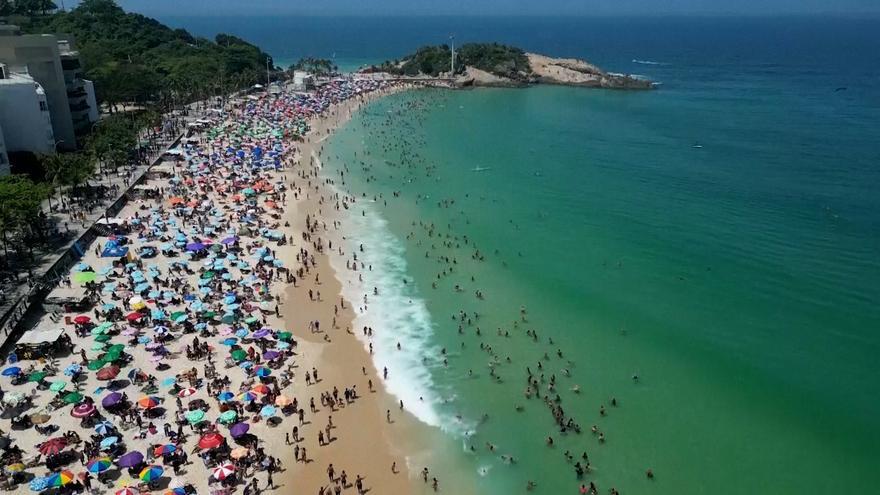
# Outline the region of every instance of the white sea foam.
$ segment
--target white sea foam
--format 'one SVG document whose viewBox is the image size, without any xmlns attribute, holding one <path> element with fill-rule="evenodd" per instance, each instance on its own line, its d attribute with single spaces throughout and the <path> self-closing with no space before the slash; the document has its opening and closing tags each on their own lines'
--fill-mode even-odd
<svg viewBox="0 0 880 495">
<path fill-rule="evenodd" d="M 646 60 L 633 59 L 632 62 L 637 64 L 648 65 L 670 65 L 667 63 L 654 61 Z"/>
<path fill-rule="evenodd" d="M 342 281 L 344 298 L 354 305 L 356 316 L 353 331 L 366 346 L 373 342 L 373 361 L 381 377 L 383 368 L 388 368 L 390 374 L 384 384 L 388 392 L 403 402 L 406 409 L 421 421 L 450 433 L 460 434 L 468 429 L 468 425 L 437 409 L 444 396 L 452 396 L 451 392 L 438 389 L 432 377 L 431 368 L 440 366 L 440 347 L 432 343 L 433 323 L 425 303 L 413 283 L 403 283 L 408 279 L 404 245 L 389 231 L 387 223 L 376 210 L 375 205 L 361 200 L 343 215 L 343 226 L 346 237 L 342 246 L 345 256 L 340 256 L 335 245 L 330 257 L 332 266 Z M 352 253 L 357 253 L 358 271 L 348 269 L 345 261 L 352 261 Z M 362 333 L 365 326 L 374 329 L 372 341 Z M 363 310 L 365 293 L 367 297 L 366 311 Z M 378 288 L 378 296 L 373 293 L 373 287 Z M 365 247 L 363 253 L 358 249 L 361 244 Z M 402 350 L 396 349 L 399 342 Z"/>
</svg>

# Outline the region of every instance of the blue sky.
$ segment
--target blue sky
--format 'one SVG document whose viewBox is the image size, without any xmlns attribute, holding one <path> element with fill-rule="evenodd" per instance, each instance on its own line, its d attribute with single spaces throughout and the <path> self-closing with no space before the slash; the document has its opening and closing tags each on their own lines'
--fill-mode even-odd
<svg viewBox="0 0 880 495">
<path fill-rule="evenodd" d="M 804 14 L 827 13 L 845 14 L 880 13 L 880 0 L 117 0 L 125 9 L 151 15 L 264 15 L 269 14 L 350 15 L 566 15 L 701 15 L 707 14 L 742 15 Z M 64 0 L 67 7 L 75 5 L 77 0 Z M 60 5 L 62 0 L 54 0 Z"/>
</svg>

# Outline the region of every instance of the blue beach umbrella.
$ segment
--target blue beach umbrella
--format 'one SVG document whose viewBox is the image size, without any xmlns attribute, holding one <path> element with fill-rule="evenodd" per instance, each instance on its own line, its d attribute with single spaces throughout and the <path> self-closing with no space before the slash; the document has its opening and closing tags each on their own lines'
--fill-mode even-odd
<svg viewBox="0 0 880 495">
<path fill-rule="evenodd" d="M 16 376 L 20 374 L 21 373 L 21 369 L 20 367 L 12 366 L 14 367 L 9 367 L 3 370 L 2 373 L 3 376 Z"/>
</svg>

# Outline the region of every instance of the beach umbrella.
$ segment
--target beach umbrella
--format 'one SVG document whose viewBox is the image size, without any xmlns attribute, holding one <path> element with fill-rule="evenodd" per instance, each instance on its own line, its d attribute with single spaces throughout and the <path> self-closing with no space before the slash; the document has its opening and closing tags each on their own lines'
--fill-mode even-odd
<svg viewBox="0 0 880 495">
<path fill-rule="evenodd" d="M 28 381 L 38 383 L 43 381 L 43 380 L 47 375 L 47 373 L 43 371 L 36 371 L 31 373 L 28 377 Z"/>
<path fill-rule="evenodd" d="M 198 409 L 191 411 L 187 412 L 185 416 L 188 421 L 193 424 L 197 423 L 203 420 L 205 416 L 204 411 Z"/>
<path fill-rule="evenodd" d="M 101 440 L 100 444 L 100 448 L 103 449 L 108 449 L 114 445 L 119 442 L 119 437 L 115 436 L 111 436 L 105 438 Z"/>
<path fill-rule="evenodd" d="M 270 390 L 267 385 L 263 384 L 258 384 L 251 388 L 251 392 L 257 393 L 263 395 L 268 394 Z"/>
<path fill-rule="evenodd" d="M 137 466 L 143 463 L 144 457 L 142 453 L 136 451 L 132 451 L 125 454 L 118 459 L 117 460 L 117 465 L 124 468 L 129 468 Z"/>
<path fill-rule="evenodd" d="M 87 468 L 89 472 L 96 474 L 106 471 L 112 467 L 111 461 L 109 457 L 101 457 L 92 460 L 87 464 Z"/>
<path fill-rule="evenodd" d="M 62 437 L 54 437 L 44 442 L 39 445 L 38 450 L 42 455 L 46 456 L 55 455 L 61 452 L 68 444 L 67 438 Z"/>
<path fill-rule="evenodd" d="M 7 473 L 16 473 L 24 471 L 25 467 L 24 463 L 17 462 L 6 466 L 4 469 Z"/>
<path fill-rule="evenodd" d="M 177 395 L 182 398 L 188 397 L 195 394 L 198 391 L 194 388 L 189 387 L 191 388 L 185 388 L 180 391 Z"/>
<path fill-rule="evenodd" d="M 157 465 L 153 465 L 145 468 L 139 473 L 139 479 L 145 482 L 151 482 L 157 480 L 162 475 L 164 471 L 162 467 Z"/>
<path fill-rule="evenodd" d="M 237 417 L 237 412 L 233 410 L 227 410 L 220 414 L 218 421 L 223 424 L 227 424 L 233 422 Z"/>
<path fill-rule="evenodd" d="M 246 434 L 249 430 L 249 424 L 245 423 L 234 423 L 230 428 L 230 433 L 233 438 L 238 438 Z"/>
<path fill-rule="evenodd" d="M 292 400 L 289 398 L 283 395 L 279 395 L 275 400 L 275 405 L 280 407 L 284 407 L 291 404 Z"/>
<path fill-rule="evenodd" d="M 120 371 L 119 367 L 115 365 L 112 365 L 97 372 L 96 377 L 100 380 L 107 381 L 115 379 L 118 375 Z"/>
<path fill-rule="evenodd" d="M 220 482 L 235 473 L 235 468 L 231 463 L 227 463 L 216 467 L 212 470 L 212 477 Z"/>
<path fill-rule="evenodd" d="M 96 341 L 93 345 L 92 344 L 91 350 L 95 351 L 99 351 L 104 349 L 105 345 L 104 343 Z"/>
<path fill-rule="evenodd" d="M 258 398 L 256 394 L 252 391 L 248 391 L 243 393 L 238 396 L 238 400 L 244 402 L 252 402 Z"/>
<path fill-rule="evenodd" d="M 202 436 L 199 440 L 197 444 L 199 448 L 204 449 L 212 449 L 218 447 L 224 443 L 225 441 L 224 437 L 218 433 L 214 432 L 210 432 Z"/>
<path fill-rule="evenodd" d="M 120 403 L 123 398 L 123 394 L 116 392 L 112 392 L 106 396 L 102 400 L 102 406 L 106 408 L 112 407 Z"/>
<path fill-rule="evenodd" d="M 112 338 L 108 335 L 104 334 L 103 335 L 99 335 L 94 338 L 95 342 L 102 343 L 106 343 Z"/>
<path fill-rule="evenodd" d="M 186 245 L 186 250 L 191 252 L 195 252 L 200 251 L 205 249 L 205 244 L 198 242 L 194 242 Z"/>
<path fill-rule="evenodd" d="M 95 330 L 98 330 L 102 332 L 106 332 L 110 330 L 113 326 L 113 322 L 104 322 L 95 327 Z"/>
<path fill-rule="evenodd" d="M 73 320 L 75 324 L 85 324 L 89 323 L 92 319 L 88 316 L 84 315 L 78 315 L 80 316 L 76 316 Z"/>
<path fill-rule="evenodd" d="M 64 470 L 53 474 L 48 477 L 47 484 L 50 487 L 61 487 L 66 485 L 73 481 L 75 477 L 74 473 L 68 470 Z"/>
<path fill-rule="evenodd" d="M 36 477 L 30 481 L 28 486 L 31 491 L 40 492 L 44 490 L 49 487 L 48 482 L 48 477 Z"/>
<path fill-rule="evenodd" d="M 270 376 L 271 375 L 271 371 L 269 368 L 261 366 L 262 367 L 258 367 L 255 371 L 255 375 L 261 378 Z"/>
<path fill-rule="evenodd" d="M 95 272 L 89 272 L 81 272 L 73 274 L 73 281 L 79 284 L 84 285 L 91 282 L 95 281 L 97 276 Z"/>
<path fill-rule="evenodd" d="M 230 457 L 234 459 L 239 459 L 247 456 L 249 452 L 250 451 L 246 448 L 242 447 L 240 447 L 233 449 L 230 453 Z"/>
<path fill-rule="evenodd" d="M 78 392 L 71 392 L 62 397 L 62 401 L 67 404 L 77 404 L 83 400 L 84 396 Z"/>
<path fill-rule="evenodd" d="M 114 493 L 116 494 L 114 495 L 139 495 L 140 493 L 138 489 L 133 487 L 124 487 Z"/>
<path fill-rule="evenodd" d="M 221 343 L 222 345 L 231 346 L 236 344 L 237 343 L 237 339 L 232 337 L 231 337 L 224 339 Z"/>
<path fill-rule="evenodd" d="M 157 447 L 153 451 L 153 456 L 158 457 L 170 454 L 176 451 L 177 447 L 172 444 L 165 444 Z"/>
<path fill-rule="evenodd" d="M 140 320 L 143 316 L 143 314 L 138 312 L 132 312 L 127 315 L 126 316 L 126 320 L 130 322 L 134 322 Z"/>
<path fill-rule="evenodd" d="M 218 400 L 221 402 L 226 402 L 230 400 L 234 397 L 233 393 L 229 391 L 225 391 L 218 394 Z"/>
<path fill-rule="evenodd" d="M 42 413 L 37 413 L 30 416 L 30 421 L 34 424 L 43 424 L 49 421 L 52 418 L 48 414 Z"/>
<path fill-rule="evenodd" d="M 67 385 L 67 382 L 59 381 L 55 381 L 57 382 L 52 382 L 49 387 L 50 391 L 57 392 L 59 392 L 65 389 Z"/>
<path fill-rule="evenodd" d="M 22 371 L 20 367 L 14 366 L 6 368 L 2 371 L 2 375 L 5 376 L 15 376 L 20 375 Z"/>
<path fill-rule="evenodd" d="M 276 408 L 271 405 L 267 405 L 262 408 L 260 412 L 261 416 L 266 417 L 270 417 L 275 415 L 276 413 Z"/>
<path fill-rule="evenodd" d="M 232 359 L 236 361 L 240 361 L 244 360 L 247 356 L 246 352 L 244 350 L 238 349 L 233 351 L 232 351 L 231 355 Z"/>
<path fill-rule="evenodd" d="M 77 405 L 72 408 L 71 412 L 71 416 L 78 418 L 84 418 L 88 417 L 92 415 L 96 412 L 96 407 L 91 403 L 85 402 Z"/>
<path fill-rule="evenodd" d="M 72 364 L 70 365 L 69 365 L 65 368 L 63 373 L 67 376 L 71 376 L 81 371 L 81 366 L 78 364 Z"/>
<path fill-rule="evenodd" d="M 96 371 L 102 368 L 107 362 L 102 359 L 95 359 L 97 360 L 93 360 L 88 363 L 87 368 L 92 371 Z"/>
<path fill-rule="evenodd" d="M 106 420 L 100 422 L 96 424 L 94 428 L 96 432 L 101 435 L 105 435 L 112 432 L 115 428 L 113 424 Z"/>
<path fill-rule="evenodd" d="M 108 353 L 120 353 L 125 350 L 125 345 L 123 344 L 115 344 L 108 349 Z"/>
<path fill-rule="evenodd" d="M 153 396 L 147 396 L 140 398 L 137 402 L 140 407 L 144 409 L 150 409 L 154 408 L 158 406 L 160 402 L 158 398 Z"/>
<path fill-rule="evenodd" d="M 162 380 L 161 385 L 163 386 L 170 386 L 174 385 L 177 381 L 175 377 L 169 377 Z"/>
<path fill-rule="evenodd" d="M 273 350 L 270 350 L 263 353 L 263 359 L 268 360 L 272 360 L 276 359 L 281 356 L 281 353 L 277 351 Z"/>
</svg>

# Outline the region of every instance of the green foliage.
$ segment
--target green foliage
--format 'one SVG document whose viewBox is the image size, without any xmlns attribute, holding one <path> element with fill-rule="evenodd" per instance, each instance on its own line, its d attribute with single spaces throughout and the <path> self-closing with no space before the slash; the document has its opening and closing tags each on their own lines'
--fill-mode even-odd
<svg viewBox="0 0 880 495">
<path fill-rule="evenodd" d="M 29 16 L 44 15 L 57 9 L 57 5 L 51 0 L 0 0 L 0 15 L 24 15 Z"/>
<path fill-rule="evenodd" d="M 457 74 L 462 73 L 467 65 L 500 76 L 506 77 L 519 78 L 531 72 L 530 65 L 524 51 L 520 48 L 494 43 L 468 43 L 457 48 L 455 55 L 455 68 Z M 434 76 L 449 72 L 451 68 L 451 48 L 447 45 L 420 47 L 415 53 L 403 58 L 403 62 L 386 62 L 376 69 L 392 73 L 412 76 L 422 74 Z"/>
<path fill-rule="evenodd" d="M 0 234 L 4 243 L 4 248 L 11 245 L 17 252 L 23 252 L 32 247 L 34 243 L 28 242 L 37 235 L 40 227 L 44 224 L 41 209 L 41 203 L 48 195 L 47 185 L 35 183 L 25 176 L 19 175 L 0 176 Z"/>
<path fill-rule="evenodd" d="M 192 101 L 250 86 L 255 82 L 264 80 L 267 55 L 258 48 L 237 37 L 221 34 L 216 37 L 215 42 L 195 37 L 183 29 L 172 29 L 153 19 L 137 14 L 124 12 L 113 0 L 83 0 L 78 7 L 69 12 L 58 12 L 50 16 L 33 19 L 25 28 L 31 33 L 66 33 L 74 36 L 85 70 L 85 76 L 95 81 L 96 95 L 100 101 L 112 105 L 131 101 L 141 105 L 157 103 L 167 108 L 172 104 Z"/>
<path fill-rule="evenodd" d="M 338 71 L 338 68 L 331 60 L 309 57 L 302 58 L 294 64 L 290 66 L 289 70 L 300 70 L 315 74 L 319 76 L 323 76 L 333 74 Z"/>
</svg>

